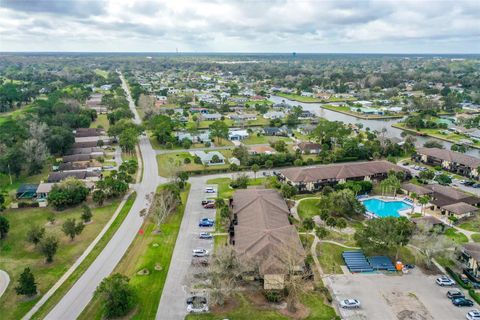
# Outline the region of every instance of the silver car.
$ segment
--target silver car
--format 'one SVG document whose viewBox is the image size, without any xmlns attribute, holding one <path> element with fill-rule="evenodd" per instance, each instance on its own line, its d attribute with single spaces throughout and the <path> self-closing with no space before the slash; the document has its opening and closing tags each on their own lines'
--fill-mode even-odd
<svg viewBox="0 0 480 320">
<path fill-rule="evenodd" d="M 340 306 L 345 309 L 361 308 L 360 307 L 360 301 L 356 299 L 346 299 L 340 301 Z"/>
</svg>

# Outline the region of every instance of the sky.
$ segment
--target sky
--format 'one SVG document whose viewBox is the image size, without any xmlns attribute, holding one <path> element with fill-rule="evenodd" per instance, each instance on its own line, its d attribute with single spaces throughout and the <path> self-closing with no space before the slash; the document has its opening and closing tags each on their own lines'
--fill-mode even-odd
<svg viewBox="0 0 480 320">
<path fill-rule="evenodd" d="M 0 51 L 64 51 L 87 52 L 189 52 L 289 52 L 322 53 L 480 53 L 480 0 L 469 1 L 457 0 L 414 0 L 338 0 L 334 1 L 300 0 L 76 0 L 0 0 Z"/>
</svg>

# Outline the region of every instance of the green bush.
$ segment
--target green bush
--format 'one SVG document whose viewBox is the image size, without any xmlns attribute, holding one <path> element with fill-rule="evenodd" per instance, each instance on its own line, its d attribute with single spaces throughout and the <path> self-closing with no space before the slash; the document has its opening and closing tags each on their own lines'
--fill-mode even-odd
<svg viewBox="0 0 480 320">
<path fill-rule="evenodd" d="M 279 290 L 264 290 L 263 294 L 268 302 L 276 303 L 282 300 L 283 296 L 283 293 Z"/>
<path fill-rule="evenodd" d="M 448 267 L 445 268 L 445 269 L 447 272 L 457 283 L 459 285 L 463 288 L 469 290 L 467 289 L 471 289 L 471 287 L 470 283 L 466 284 L 463 282 L 459 275 L 450 268 Z"/>
<path fill-rule="evenodd" d="M 479 294 L 473 289 L 469 289 L 469 294 L 473 300 L 475 300 L 479 305 L 480 303 L 480 294 Z"/>
</svg>

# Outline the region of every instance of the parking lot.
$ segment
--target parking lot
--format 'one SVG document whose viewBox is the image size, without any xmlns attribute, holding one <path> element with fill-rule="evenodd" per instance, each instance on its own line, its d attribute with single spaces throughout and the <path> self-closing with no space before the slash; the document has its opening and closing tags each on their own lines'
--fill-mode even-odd
<svg viewBox="0 0 480 320">
<path fill-rule="evenodd" d="M 458 308 L 454 306 L 446 296 L 446 292 L 452 288 L 436 286 L 435 279 L 439 276 L 425 275 L 419 269 L 414 269 L 409 274 L 400 276 L 380 274 L 356 274 L 332 275 L 325 278 L 325 283 L 333 290 L 333 297 L 337 304 L 340 300 L 351 298 L 360 300 L 362 308 L 353 310 L 340 309 L 342 319 L 349 320 L 385 320 L 389 319 L 396 320 L 444 320 L 465 319 L 468 311 L 479 306 Z"/>
</svg>

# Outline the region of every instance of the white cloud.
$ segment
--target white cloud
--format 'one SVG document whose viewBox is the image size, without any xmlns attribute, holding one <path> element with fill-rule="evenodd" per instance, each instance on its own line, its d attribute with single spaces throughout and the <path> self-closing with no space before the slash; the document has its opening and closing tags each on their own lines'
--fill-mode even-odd
<svg viewBox="0 0 480 320">
<path fill-rule="evenodd" d="M 145 1 L 135 0 L 1 0 L 0 8 L 0 51 L 174 51 L 176 47 L 183 51 L 308 52 L 455 52 L 480 53 L 480 1 L 436 1 L 344 0 L 339 1 L 287 0 L 238 1 L 230 0 L 149 0 Z"/>
</svg>

